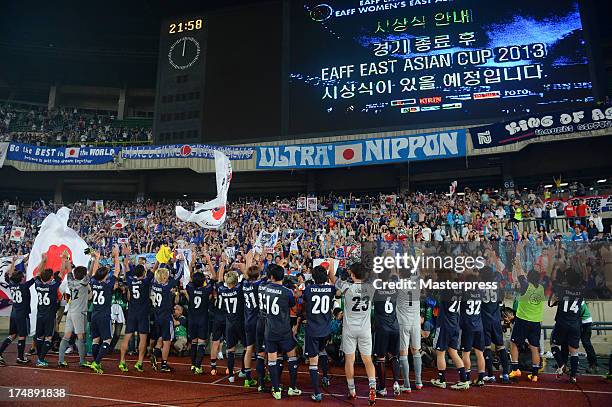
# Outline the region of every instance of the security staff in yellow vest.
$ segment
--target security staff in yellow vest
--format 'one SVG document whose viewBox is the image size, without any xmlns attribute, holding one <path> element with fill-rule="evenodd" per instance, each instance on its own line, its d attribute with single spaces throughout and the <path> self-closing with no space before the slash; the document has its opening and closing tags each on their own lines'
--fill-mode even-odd
<svg viewBox="0 0 612 407">
<path fill-rule="evenodd" d="M 541 323 L 543 319 L 543 309 L 546 299 L 543 286 L 540 282 L 540 275 L 536 270 L 530 270 L 526 277 L 518 267 L 519 274 L 518 281 L 519 284 L 518 291 L 520 295 L 518 299 L 518 307 L 511 336 L 511 371 L 509 375 L 509 379 L 517 379 L 521 376 L 521 372 L 518 367 L 518 345 L 523 345 L 527 340 L 532 356 L 532 370 L 528 377 L 532 382 L 537 382 L 540 363 L 540 358 L 539 351 L 540 343 Z"/>
</svg>

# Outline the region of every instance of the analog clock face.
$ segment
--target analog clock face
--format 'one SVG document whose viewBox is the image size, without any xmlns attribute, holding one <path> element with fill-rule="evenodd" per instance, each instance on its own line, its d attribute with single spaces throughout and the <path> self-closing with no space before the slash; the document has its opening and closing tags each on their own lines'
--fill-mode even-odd
<svg viewBox="0 0 612 407">
<path fill-rule="evenodd" d="M 176 69 L 183 70 L 190 67 L 198 60 L 200 53 L 200 45 L 196 39 L 192 37 L 183 37 L 174 42 L 170 48 L 168 54 L 168 59 L 171 66 Z"/>
</svg>

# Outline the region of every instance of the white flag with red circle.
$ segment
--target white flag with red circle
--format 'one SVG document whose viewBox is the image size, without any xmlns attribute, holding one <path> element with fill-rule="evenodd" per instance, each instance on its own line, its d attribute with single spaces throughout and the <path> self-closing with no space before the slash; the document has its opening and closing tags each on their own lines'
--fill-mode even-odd
<svg viewBox="0 0 612 407">
<path fill-rule="evenodd" d="M 70 147 L 65 149 L 65 158 L 78 158 L 80 153 L 80 147 Z"/>
<path fill-rule="evenodd" d="M 353 143 L 355 144 L 335 145 L 335 165 L 341 165 L 359 163 L 363 162 L 362 143 Z"/>
<path fill-rule="evenodd" d="M 11 230 L 10 241 L 20 242 L 23 238 L 25 234 L 25 227 L 23 227 L 13 226 Z"/>
<path fill-rule="evenodd" d="M 118 230 L 122 229 L 126 227 L 128 223 L 127 222 L 122 216 L 121 218 L 116 221 L 111 227 L 111 229 Z"/>
</svg>

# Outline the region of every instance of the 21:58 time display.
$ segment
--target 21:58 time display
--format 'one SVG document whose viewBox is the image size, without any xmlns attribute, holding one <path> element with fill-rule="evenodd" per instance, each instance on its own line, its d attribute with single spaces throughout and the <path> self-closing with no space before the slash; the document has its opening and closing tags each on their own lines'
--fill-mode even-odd
<svg viewBox="0 0 612 407">
<path fill-rule="evenodd" d="M 186 31 L 191 31 L 198 30 L 202 29 L 203 25 L 203 19 L 194 19 L 196 20 L 191 20 L 183 22 L 173 23 L 169 25 L 168 33 L 171 34 L 180 33 Z"/>
</svg>

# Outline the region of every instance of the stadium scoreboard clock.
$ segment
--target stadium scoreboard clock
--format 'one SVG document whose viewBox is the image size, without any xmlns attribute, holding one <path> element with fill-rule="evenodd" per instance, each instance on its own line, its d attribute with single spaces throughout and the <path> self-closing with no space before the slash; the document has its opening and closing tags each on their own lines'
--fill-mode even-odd
<svg viewBox="0 0 612 407">
<path fill-rule="evenodd" d="M 188 142 L 198 142 L 202 140 L 203 118 L 204 109 L 205 63 L 207 32 L 207 20 L 201 16 L 169 20 L 162 23 L 159 48 L 157 88 L 155 106 L 154 129 L 154 142 L 162 144 Z"/>
</svg>

